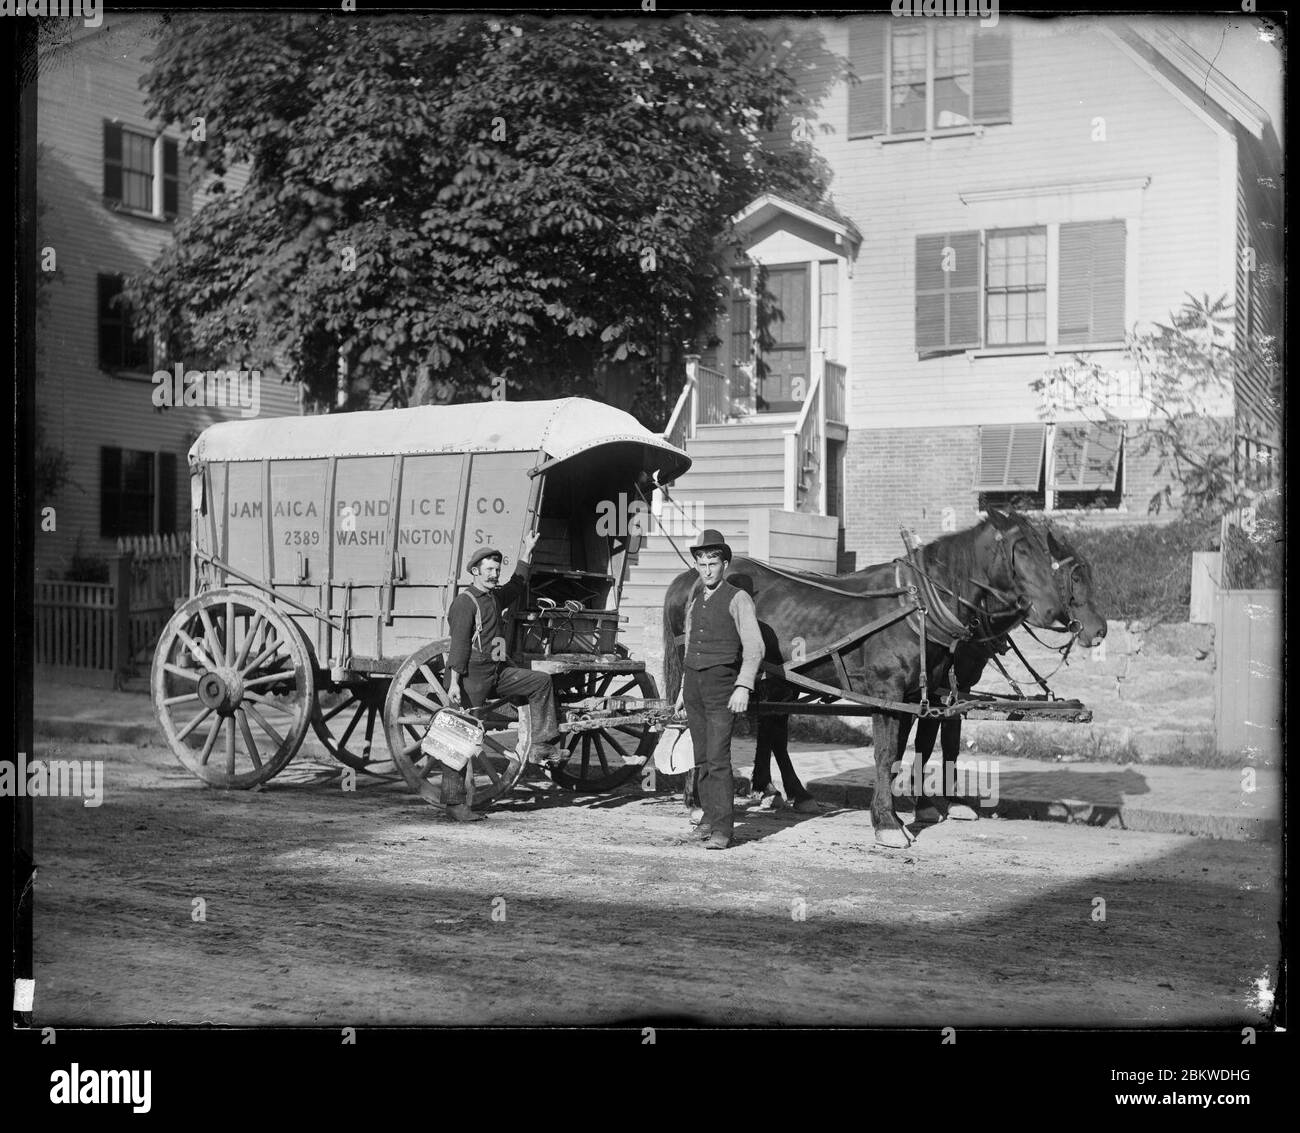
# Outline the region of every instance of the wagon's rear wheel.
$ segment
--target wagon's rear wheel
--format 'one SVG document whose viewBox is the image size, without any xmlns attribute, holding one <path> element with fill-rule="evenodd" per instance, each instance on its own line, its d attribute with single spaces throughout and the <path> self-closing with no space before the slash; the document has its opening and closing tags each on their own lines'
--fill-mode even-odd
<svg viewBox="0 0 1300 1133">
<path fill-rule="evenodd" d="M 346 684 L 319 690 L 312 725 L 316 735 L 332 756 L 347 766 L 360 771 L 383 775 L 397 772 L 387 745 L 384 723 L 384 709 L 389 683 L 386 679 L 359 678 Z"/>
<path fill-rule="evenodd" d="M 411 654 L 401 665 L 389 686 L 384 709 L 384 724 L 390 757 L 410 787 L 429 803 L 441 807 L 441 763 L 421 750 L 420 744 L 436 712 L 452 704 L 444 688 L 445 668 L 443 655 L 450 643 L 438 640 Z M 484 750 L 473 758 L 473 806 L 478 810 L 515 787 L 524 767 L 515 751 L 527 741 L 528 712 L 517 713 L 509 706 L 495 700 L 477 712 L 485 725 Z"/>
<path fill-rule="evenodd" d="M 567 733 L 562 741 L 568 755 L 552 771 L 551 777 L 562 788 L 584 793 L 596 793 L 614 790 L 639 775 L 647 760 L 652 756 L 660 735 L 643 724 L 619 724 L 612 720 L 609 725 L 594 729 Z M 560 707 L 594 696 L 604 697 L 623 696 L 657 700 L 658 692 L 653 676 L 645 672 L 616 673 L 593 671 L 572 674 L 556 691 Z"/>
<path fill-rule="evenodd" d="M 162 631 L 151 670 L 151 689 L 155 712 L 170 747 L 185 766 L 208 785 L 226 788 L 248 788 L 269 780 L 289 762 L 304 738 L 314 710 L 315 678 L 311 655 L 297 626 L 267 599 L 255 594 L 218 588 L 190 599 L 174 614 Z"/>
</svg>

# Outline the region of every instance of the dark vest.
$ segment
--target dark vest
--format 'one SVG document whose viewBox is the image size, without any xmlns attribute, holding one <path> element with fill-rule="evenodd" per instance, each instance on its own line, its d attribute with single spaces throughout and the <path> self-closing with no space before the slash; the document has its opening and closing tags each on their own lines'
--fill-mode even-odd
<svg viewBox="0 0 1300 1133">
<path fill-rule="evenodd" d="M 730 611 L 730 604 L 738 589 L 724 579 L 719 584 L 717 590 L 706 602 L 702 585 L 691 607 L 691 633 L 686 645 L 684 665 L 688 668 L 698 670 L 720 665 L 739 666 L 743 653 L 743 643 Z"/>
</svg>

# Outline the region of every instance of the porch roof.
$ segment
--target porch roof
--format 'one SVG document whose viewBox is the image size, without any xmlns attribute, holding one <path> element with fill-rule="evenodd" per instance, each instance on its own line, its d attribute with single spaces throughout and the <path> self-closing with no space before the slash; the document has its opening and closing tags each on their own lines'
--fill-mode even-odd
<svg viewBox="0 0 1300 1133">
<path fill-rule="evenodd" d="M 756 198 L 731 218 L 733 225 L 742 232 L 756 228 L 785 213 L 834 235 L 836 245 L 847 244 L 855 249 L 862 241 L 861 233 L 851 221 L 836 219 L 810 208 L 769 193 Z"/>
</svg>

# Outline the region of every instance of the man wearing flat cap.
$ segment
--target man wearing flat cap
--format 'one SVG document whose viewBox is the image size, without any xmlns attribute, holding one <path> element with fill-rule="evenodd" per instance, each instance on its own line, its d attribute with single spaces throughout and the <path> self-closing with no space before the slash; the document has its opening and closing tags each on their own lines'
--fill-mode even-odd
<svg viewBox="0 0 1300 1133">
<path fill-rule="evenodd" d="M 735 717 L 746 712 L 763 654 L 763 643 L 751 595 L 724 580 L 733 554 L 719 530 L 705 529 L 691 550 L 699 578 L 688 599 L 685 617 L 683 686 L 680 699 L 685 708 L 695 756 L 696 782 L 704 817 L 695 831 L 709 849 L 726 849 L 731 845 L 734 823 L 734 785 L 731 761 L 731 741 Z"/>
<path fill-rule="evenodd" d="M 523 565 L 530 558 L 538 536 L 532 532 L 525 537 L 519 562 L 509 582 L 500 583 L 503 553 L 493 547 L 480 548 L 471 555 L 465 566 L 473 581 L 453 601 L 447 613 L 450 637 L 448 695 L 453 705 L 477 707 L 492 697 L 527 698 L 530 725 L 528 763 L 543 764 L 562 755 L 555 744 L 560 737 L 551 675 L 510 665 L 506 659 L 505 609 L 521 595 L 526 578 Z M 442 800 L 451 815 L 462 822 L 481 819 L 465 802 L 467 776 L 472 774 L 472 760 L 461 773 L 445 767 L 442 776 Z"/>
</svg>

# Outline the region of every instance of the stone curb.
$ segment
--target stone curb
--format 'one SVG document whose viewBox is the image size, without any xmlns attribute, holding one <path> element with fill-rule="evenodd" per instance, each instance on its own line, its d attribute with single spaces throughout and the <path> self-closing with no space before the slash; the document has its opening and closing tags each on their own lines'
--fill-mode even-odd
<svg viewBox="0 0 1300 1133">
<path fill-rule="evenodd" d="M 1089 804 L 1074 806 L 1059 802 L 1008 797 L 1004 794 L 992 812 L 999 818 L 1078 823 L 1134 831 L 1198 835 L 1231 840 L 1251 840 L 1270 841 L 1280 838 L 1280 820 L 1272 818 L 1148 809 L 1137 806 L 1118 808 Z M 867 785 L 810 781 L 806 787 L 818 802 L 850 809 L 869 809 L 874 790 Z"/>
</svg>

